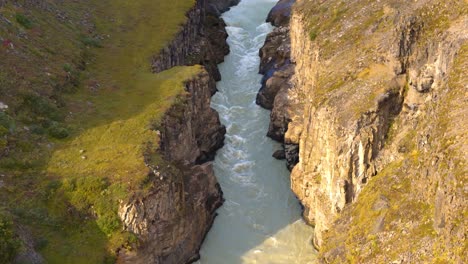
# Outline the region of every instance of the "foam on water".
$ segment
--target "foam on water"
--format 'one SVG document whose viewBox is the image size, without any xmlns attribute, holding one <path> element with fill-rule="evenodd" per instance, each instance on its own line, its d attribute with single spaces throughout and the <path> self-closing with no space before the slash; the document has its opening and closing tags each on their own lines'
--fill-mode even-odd
<svg viewBox="0 0 468 264">
<path fill-rule="evenodd" d="M 231 264 L 242 263 L 273 264 L 308 263 L 314 260 L 315 253 L 310 241 L 313 230 L 302 221 L 300 205 L 290 190 L 289 174 L 283 161 L 274 160 L 270 155 L 281 146 L 266 137 L 269 121 L 269 112 L 255 105 L 255 96 L 259 89 L 262 76 L 258 74 L 260 60 L 258 53 L 264 42 L 267 34 L 274 28 L 269 24 L 264 22 L 269 11 L 275 4 L 276 0 L 242 0 L 240 4 L 222 15 L 226 22 L 231 52 L 219 66 L 222 78 L 217 84 L 219 92 L 213 97 L 212 106 L 219 112 L 221 121 L 228 128 L 224 147 L 218 151 L 214 164 L 214 169 L 224 193 L 225 203 L 218 211 L 218 216 L 202 247 L 200 264 Z"/>
</svg>

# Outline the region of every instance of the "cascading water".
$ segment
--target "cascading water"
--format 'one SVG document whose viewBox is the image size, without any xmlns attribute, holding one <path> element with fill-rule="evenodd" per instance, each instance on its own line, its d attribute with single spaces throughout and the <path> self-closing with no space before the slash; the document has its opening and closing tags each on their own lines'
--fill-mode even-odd
<svg viewBox="0 0 468 264">
<path fill-rule="evenodd" d="M 315 260 L 315 253 L 311 244 L 312 228 L 306 225 L 301 218 L 301 208 L 290 189 L 289 174 L 284 163 L 271 158 L 272 151 L 279 149 L 280 145 L 265 136 L 269 121 L 269 111 L 262 109 L 255 104 L 256 94 L 260 87 L 261 75 L 257 74 L 260 61 L 258 53 L 265 40 L 267 34 L 272 30 L 272 26 L 264 21 L 269 11 L 275 4 L 276 0 L 242 0 L 240 4 L 223 15 L 229 35 L 228 42 L 232 51 L 219 66 L 223 78 L 217 85 L 219 92 L 212 98 L 212 106 L 220 113 L 221 121 L 227 128 L 225 145 L 217 154 L 214 164 L 215 172 L 224 192 L 225 204 L 218 210 L 219 214 L 202 247 L 200 264 L 260 263 L 264 264 L 311 263 Z"/>
</svg>

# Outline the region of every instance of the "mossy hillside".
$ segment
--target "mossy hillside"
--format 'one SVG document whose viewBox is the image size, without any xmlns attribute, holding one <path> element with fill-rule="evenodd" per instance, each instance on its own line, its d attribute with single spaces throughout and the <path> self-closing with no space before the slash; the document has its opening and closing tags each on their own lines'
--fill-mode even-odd
<svg viewBox="0 0 468 264">
<path fill-rule="evenodd" d="M 50 127 L 58 127 L 66 115 L 60 112 L 63 105 L 60 93 L 76 89 L 78 75 L 72 76 L 70 72 L 65 72 L 62 65 L 69 64 L 77 68 L 83 67 L 83 61 L 86 56 L 86 52 L 76 38 L 76 33 L 84 30 L 74 23 L 81 14 L 70 9 L 68 22 L 60 21 L 55 17 L 53 13 L 27 6 L 14 5 L 10 3 L 0 8 L 0 40 L 3 44 L 0 48 L 0 59 L 2 66 L 0 70 L 0 100 L 9 106 L 6 114 L 12 117 L 18 124 L 18 129 L 9 131 L 17 137 L 22 131 L 24 125 L 33 132 L 32 138 L 38 134 L 42 135 L 47 133 Z M 73 68 L 73 73 L 78 72 Z"/>
<path fill-rule="evenodd" d="M 148 169 L 144 163 L 144 155 L 147 151 L 147 145 L 155 146 L 159 145 L 157 132 L 150 129 L 162 119 L 164 112 L 169 109 L 178 95 L 184 92 L 183 81 L 193 77 L 197 73 L 201 71 L 201 67 L 176 67 L 159 74 L 148 73 L 139 75 L 143 80 L 135 82 L 134 90 L 122 90 L 112 93 L 102 92 L 103 97 L 91 98 L 95 114 L 85 121 L 100 123 L 104 118 L 112 122 L 95 126 L 85 130 L 69 140 L 54 152 L 48 164 L 48 172 L 52 174 L 67 177 L 72 177 L 78 174 L 93 176 L 102 175 L 118 182 L 131 182 L 133 188 L 138 189 L 138 184 L 148 173 Z M 126 117 L 132 112 L 132 116 Z M 127 175 L 133 175 L 130 179 Z"/>
<path fill-rule="evenodd" d="M 39 244 L 38 249 L 49 263 L 101 263 L 112 260 L 116 248 L 134 243 L 134 236 L 121 231 L 121 225 L 116 213 L 119 201 L 148 188 L 148 170 L 144 163 L 144 154 L 157 158 L 158 135 L 150 128 L 155 127 L 172 103 L 184 90 L 183 82 L 200 72 L 201 67 L 177 67 L 159 74 L 150 74 L 150 60 L 178 31 L 186 19 L 185 14 L 194 4 L 193 0 L 163 1 L 63 1 L 54 7 L 66 13 L 66 21 L 59 21 L 54 14 L 33 6 L 26 8 L 10 5 L 3 6 L 1 14 L 13 22 L 1 36 L 13 40 L 15 49 L 1 49 L 2 65 L 19 65 L 9 68 L 1 67 L 2 101 L 10 106 L 3 119 L 8 121 L 8 127 L 22 127 L 26 124 L 31 129 L 7 129 L 9 148 L 13 149 L 0 162 L 6 185 L 0 196 L 17 223 L 30 226 Z M 23 18 L 15 22 L 16 13 L 20 13 L 30 21 L 31 29 L 25 29 Z M 49 137 L 52 126 L 59 137 Z M 66 128 L 67 137 L 63 136 L 61 128 Z M 15 38 L 21 33 L 28 38 Z M 36 105 L 44 106 L 35 110 Z M 12 92 L 16 89 L 23 92 Z"/>
</svg>

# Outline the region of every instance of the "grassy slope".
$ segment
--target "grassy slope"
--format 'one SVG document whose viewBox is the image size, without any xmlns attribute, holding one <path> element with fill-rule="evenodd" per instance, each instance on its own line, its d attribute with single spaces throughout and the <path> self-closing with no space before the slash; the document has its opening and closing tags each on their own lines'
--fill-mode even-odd
<svg viewBox="0 0 468 264">
<path fill-rule="evenodd" d="M 43 8 L 8 5 L 0 8 L 1 20 L 0 37 L 13 43 L 14 47 L 0 47 L 0 101 L 9 105 L 8 111 L 2 114 L 2 143 L 5 151 L 0 163 L 5 185 L 0 195 L 2 205 L 15 222 L 30 226 L 37 240 L 38 248 L 49 263 L 101 263 L 111 259 L 115 248 L 132 240 L 132 236 L 121 232 L 116 213 L 118 201 L 144 188 L 147 172 L 142 156 L 149 145 L 157 145 L 157 134 L 149 128 L 157 123 L 174 100 L 183 90 L 183 81 L 200 71 L 199 67 L 177 67 L 159 74 L 150 73 L 150 59 L 173 37 L 185 20 L 185 14 L 194 4 L 194 0 L 156 1 L 149 0 L 133 1 L 90 1 L 47 2 Z"/>
</svg>

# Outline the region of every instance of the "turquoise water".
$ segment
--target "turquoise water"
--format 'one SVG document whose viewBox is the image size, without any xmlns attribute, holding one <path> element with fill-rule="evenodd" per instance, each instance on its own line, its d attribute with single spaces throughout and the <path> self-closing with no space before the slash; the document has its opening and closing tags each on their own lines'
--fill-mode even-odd
<svg viewBox="0 0 468 264">
<path fill-rule="evenodd" d="M 226 144 L 217 154 L 214 164 L 215 172 L 223 190 L 226 201 L 218 211 L 219 214 L 201 249 L 201 259 L 196 263 L 203 264 L 263 263 L 267 264 L 314 263 L 315 253 L 310 242 L 314 231 L 302 221 L 300 205 L 290 189 L 289 173 L 283 161 L 277 161 L 270 155 L 282 146 L 265 136 L 267 131 L 270 112 L 255 105 L 256 94 L 260 87 L 261 75 L 257 74 L 260 61 L 258 54 L 267 34 L 273 29 L 271 25 L 264 22 L 269 11 L 277 1 L 271 0 L 243 0 L 240 4 L 223 14 L 229 35 L 228 42 L 232 51 L 219 66 L 223 78 L 217 85 L 219 92 L 212 98 L 212 106 L 220 113 L 221 121 L 227 127 Z"/>
</svg>

